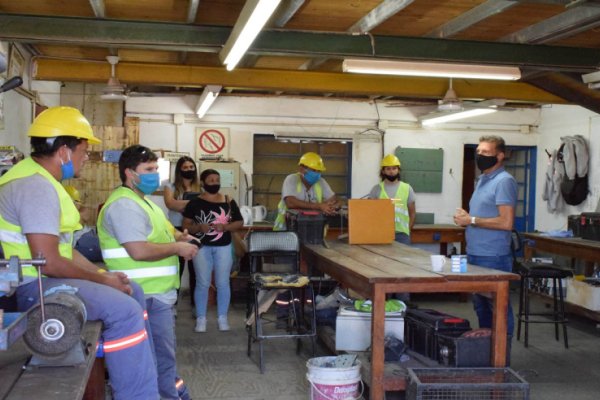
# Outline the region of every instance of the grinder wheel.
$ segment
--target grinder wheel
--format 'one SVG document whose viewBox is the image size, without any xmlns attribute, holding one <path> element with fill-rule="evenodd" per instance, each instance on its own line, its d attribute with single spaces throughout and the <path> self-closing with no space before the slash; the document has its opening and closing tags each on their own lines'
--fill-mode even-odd
<svg viewBox="0 0 600 400">
<path fill-rule="evenodd" d="M 41 309 L 39 305 L 28 312 L 28 325 L 27 330 L 23 337 L 26 347 L 35 355 L 44 359 L 56 359 L 62 357 L 74 346 L 81 341 L 81 333 L 85 317 L 85 309 L 82 302 L 73 295 L 64 292 L 45 297 L 44 301 L 46 322 L 42 322 Z"/>
</svg>

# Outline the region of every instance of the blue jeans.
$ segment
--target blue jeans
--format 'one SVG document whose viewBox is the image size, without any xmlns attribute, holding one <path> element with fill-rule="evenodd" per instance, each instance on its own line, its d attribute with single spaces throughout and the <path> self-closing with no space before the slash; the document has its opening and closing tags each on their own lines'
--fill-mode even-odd
<svg viewBox="0 0 600 400">
<path fill-rule="evenodd" d="M 218 317 L 227 316 L 231 296 L 230 289 L 230 275 L 233 263 L 232 248 L 232 244 L 224 246 L 202 246 L 194 258 L 194 267 L 196 275 L 196 287 L 194 293 L 197 317 L 206 317 L 209 288 L 211 283 L 211 276 L 214 269 L 215 275 L 215 282 L 217 293 L 217 313 Z"/>
<path fill-rule="evenodd" d="M 176 369 L 175 346 L 175 323 L 171 305 L 162 302 L 154 298 L 146 298 L 146 304 L 153 342 L 153 350 L 156 358 L 157 366 L 159 392 L 162 399 L 171 399 L 178 400 L 179 398 L 176 386 L 175 387 L 177 374 Z"/>
<path fill-rule="evenodd" d="M 499 256 L 482 256 L 468 255 L 467 259 L 469 264 L 490 268 L 507 272 L 511 272 L 513 260 L 511 255 Z M 478 317 L 480 328 L 492 328 L 493 308 L 493 300 L 474 293 L 473 298 L 474 309 Z M 509 296 L 507 315 L 507 334 L 512 337 L 514 328 L 514 316 Z"/>
<path fill-rule="evenodd" d="M 110 383 L 113 390 L 113 396 L 115 400 L 154 400 L 159 398 L 157 383 L 157 373 L 153 356 L 151 341 L 147 339 L 132 342 L 131 338 L 139 338 L 140 333 L 146 332 L 146 325 L 143 318 L 144 298 L 142 288 L 132 281 L 131 286 L 134 291 L 133 295 L 129 296 L 108 286 L 84 280 L 72 279 L 44 278 L 43 283 L 44 290 L 63 285 L 77 288 L 77 295 L 85 304 L 87 315 L 87 320 L 99 320 L 103 321 L 102 339 L 104 343 L 105 361 L 109 374 Z M 38 303 L 39 296 L 37 280 L 18 287 L 17 292 L 18 307 L 22 312 Z"/>
<path fill-rule="evenodd" d="M 395 232 L 395 241 L 404 244 L 409 245 L 411 244 L 410 237 L 410 236 L 405 233 L 401 232 Z"/>
</svg>

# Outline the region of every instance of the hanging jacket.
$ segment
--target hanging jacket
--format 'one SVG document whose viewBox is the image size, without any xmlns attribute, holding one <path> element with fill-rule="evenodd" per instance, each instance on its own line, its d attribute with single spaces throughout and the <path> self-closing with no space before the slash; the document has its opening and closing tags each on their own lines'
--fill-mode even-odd
<svg viewBox="0 0 600 400">
<path fill-rule="evenodd" d="M 171 243 L 175 241 L 170 224 L 162 210 L 148 199 L 143 199 L 130 189 L 125 187 L 121 187 L 112 192 L 102 209 L 98 218 L 98 234 L 102 251 L 102 255 L 108 270 L 123 272 L 132 280 L 138 283 L 147 295 L 164 293 L 179 287 L 178 259 L 176 255 L 153 261 L 141 261 L 131 258 L 124 247 L 112 236 L 105 230 L 103 222 L 104 214 L 110 204 L 121 198 L 127 198 L 133 200 L 147 213 L 152 227 L 152 231 L 146 240 L 150 243 Z"/>
<path fill-rule="evenodd" d="M 26 158 L 8 171 L 5 175 L 0 178 L 0 187 L 12 181 L 38 174 L 48 180 L 56 190 L 59 200 L 61 210 L 60 214 L 59 239 L 59 255 L 72 260 L 72 250 L 73 232 L 82 228 L 79 222 L 80 216 L 71 198 L 62 185 L 44 168 L 31 158 Z M 13 256 L 17 256 L 22 259 L 29 259 L 33 258 L 30 251 L 26 236 L 23 234 L 20 226 L 12 224 L 0 216 L 0 241 L 6 258 Z M 37 269 L 30 265 L 22 265 L 22 272 L 24 276 L 37 276 Z"/>
<path fill-rule="evenodd" d="M 589 162 L 589 154 L 587 142 L 582 135 L 577 135 L 573 136 L 565 136 L 560 138 L 562 143 L 564 144 L 562 151 L 562 155 L 566 176 L 570 179 L 575 179 L 576 175 L 580 177 L 584 177 L 588 174 Z"/>
<path fill-rule="evenodd" d="M 542 199 L 547 202 L 547 208 L 550 213 L 559 212 L 564 208 L 564 200 L 561 193 L 560 187 L 564 174 L 564 169 L 557 159 L 557 150 L 554 150 L 549 158 L 547 168 L 545 174 L 544 187 L 542 195 Z"/>
</svg>

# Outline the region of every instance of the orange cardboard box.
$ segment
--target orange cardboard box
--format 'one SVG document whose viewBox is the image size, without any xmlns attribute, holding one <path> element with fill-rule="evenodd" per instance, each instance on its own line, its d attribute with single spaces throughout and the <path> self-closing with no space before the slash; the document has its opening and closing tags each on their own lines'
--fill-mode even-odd
<svg viewBox="0 0 600 400">
<path fill-rule="evenodd" d="M 393 242 L 395 237 L 394 216 L 394 205 L 390 199 L 350 199 L 348 203 L 349 239 L 349 244 L 388 244 Z"/>
</svg>

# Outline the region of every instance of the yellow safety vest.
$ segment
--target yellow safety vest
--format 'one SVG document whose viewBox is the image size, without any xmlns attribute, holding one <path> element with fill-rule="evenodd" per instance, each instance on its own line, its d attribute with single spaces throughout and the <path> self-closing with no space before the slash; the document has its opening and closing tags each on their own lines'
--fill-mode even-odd
<svg viewBox="0 0 600 400">
<path fill-rule="evenodd" d="M 97 225 L 102 255 L 108 270 L 113 271 L 123 272 L 132 280 L 140 284 L 146 294 L 162 294 L 179 287 L 178 257 L 174 255 L 155 261 L 139 261 L 131 258 L 124 247 L 112 236 L 106 230 L 103 223 L 105 210 L 113 202 L 122 198 L 127 198 L 136 202 L 147 214 L 150 220 L 152 230 L 146 241 L 152 243 L 171 243 L 175 241 L 173 234 L 172 226 L 168 221 L 161 208 L 146 198 L 142 198 L 131 189 L 124 187 L 120 187 L 113 191 L 107 200 L 98 217 Z M 127 220 L 122 222 L 127 225 Z"/>
<path fill-rule="evenodd" d="M 410 227 L 409 223 L 410 221 L 408 209 L 409 184 L 400 181 L 395 196 L 392 200 L 394 204 L 395 214 L 394 221 L 395 219 L 395 231 L 404 233 L 408 235 L 410 234 Z M 379 199 L 389 199 L 384 186 L 384 182 L 380 182 L 380 190 Z"/>
<path fill-rule="evenodd" d="M 60 255 L 68 259 L 72 259 L 72 250 L 73 232 L 82 228 L 79 222 L 80 215 L 72 200 L 62 185 L 43 167 L 36 162 L 31 158 L 26 158 L 9 170 L 4 176 L 0 177 L 0 188 L 9 182 L 38 174 L 48 180 L 56 190 L 60 205 L 59 250 Z M 31 259 L 32 256 L 26 236 L 22 233 L 22 228 L 9 222 L 0 215 L 0 241 L 6 258 L 13 256 L 17 256 L 22 259 Z M 36 268 L 30 265 L 22 265 L 22 271 L 24 276 L 37 276 L 37 272 Z M 31 201 L 44 201 L 44 199 L 36 199 L 32 198 Z"/>
<path fill-rule="evenodd" d="M 284 231 L 287 229 L 286 222 L 286 213 L 288 209 L 284 199 L 282 198 L 278 205 L 278 213 L 274 223 L 273 230 L 276 231 Z M 321 203 L 323 201 L 322 188 L 319 181 L 314 184 L 314 190 L 317 202 L 317 203 Z M 303 183 L 300 174 L 298 173 L 297 193 L 300 194 L 302 190 Z"/>
</svg>

